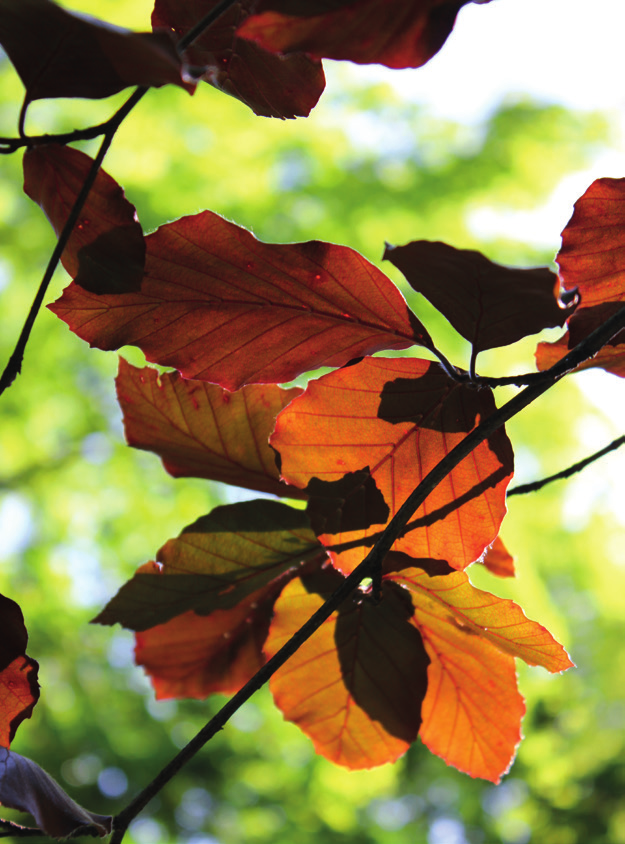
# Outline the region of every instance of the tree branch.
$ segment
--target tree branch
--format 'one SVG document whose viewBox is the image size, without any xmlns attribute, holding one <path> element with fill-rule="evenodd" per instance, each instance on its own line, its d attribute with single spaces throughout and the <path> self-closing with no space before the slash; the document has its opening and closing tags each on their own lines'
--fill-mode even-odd
<svg viewBox="0 0 625 844">
<path fill-rule="evenodd" d="M 293 636 L 224 706 L 143 790 L 113 820 L 113 834 L 110 844 L 121 844 L 129 824 L 149 802 L 210 739 L 223 728 L 230 718 L 313 634 L 364 579 L 375 575 L 396 539 L 400 537 L 410 518 L 444 478 L 483 441 L 583 361 L 594 356 L 625 324 L 625 305 L 618 312 L 581 342 L 564 358 L 548 370 L 549 378 L 547 382 L 528 386 L 477 426 L 433 468 L 403 504 L 366 557 L 335 592 L 308 620 Z"/>
<path fill-rule="evenodd" d="M 538 491 L 548 484 L 554 481 L 568 478 L 607 454 L 617 449 L 625 443 L 625 434 L 615 439 L 610 444 L 586 458 L 581 460 L 562 471 L 534 482 L 519 485 L 508 491 L 508 497 Z"/>
</svg>

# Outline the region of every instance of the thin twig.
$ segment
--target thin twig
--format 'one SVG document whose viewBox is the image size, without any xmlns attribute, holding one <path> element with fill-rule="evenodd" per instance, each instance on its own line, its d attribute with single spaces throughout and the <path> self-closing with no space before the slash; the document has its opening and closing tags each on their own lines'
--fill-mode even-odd
<svg viewBox="0 0 625 844">
<path fill-rule="evenodd" d="M 237 0 L 221 0 L 221 2 L 202 18 L 197 24 L 192 27 L 186 35 L 182 37 L 176 45 L 177 52 L 181 54 L 207 29 L 223 14 L 233 6 Z"/>
<path fill-rule="evenodd" d="M 615 439 L 610 444 L 586 458 L 577 462 L 566 469 L 537 481 L 516 486 L 508 492 L 508 497 L 515 495 L 530 493 L 541 489 L 548 484 L 554 481 L 568 478 L 607 454 L 617 449 L 625 443 L 625 434 Z"/>
<path fill-rule="evenodd" d="M 319 628 L 362 581 L 379 571 L 383 560 L 395 541 L 403 533 L 410 518 L 441 481 L 482 442 L 584 360 L 593 357 L 611 337 L 625 325 L 625 306 L 575 347 L 568 355 L 549 369 L 550 382 L 528 386 L 476 427 L 431 470 L 403 504 L 366 557 L 335 592 L 270 660 L 225 705 L 144 789 L 113 820 L 113 834 L 110 844 L 120 844 L 130 823 L 148 803 L 211 738 L 222 729 L 229 719 L 299 648 Z"/>
</svg>

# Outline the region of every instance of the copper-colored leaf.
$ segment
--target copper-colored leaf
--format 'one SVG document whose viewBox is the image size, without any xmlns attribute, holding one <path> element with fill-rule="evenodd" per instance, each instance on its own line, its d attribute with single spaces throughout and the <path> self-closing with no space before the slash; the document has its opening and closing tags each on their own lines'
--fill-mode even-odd
<svg viewBox="0 0 625 844">
<path fill-rule="evenodd" d="M 487 349 L 508 345 L 548 327 L 562 326 L 575 307 L 576 303 L 568 307 L 558 298 L 559 284 L 557 276 L 546 267 L 532 269 L 510 268 L 494 263 L 478 251 L 458 249 L 441 242 L 415 241 L 404 246 L 387 248 L 383 256 L 401 270 L 412 287 L 427 298 L 449 321 L 456 330 L 473 345 L 474 353 Z"/>
<path fill-rule="evenodd" d="M 40 829 L 46 834 L 55 838 L 65 838 L 78 832 L 92 830 L 101 837 L 110 834 L 112 826 L 112 817 L 92 813 L 75 803 L 50 775 L 34 762 L 1 746 L 0 748 L 0 803 L 7 807 L 30 813 L 35 819 Z"/>
<path fill-rule="evenodd" d="M 350 768 L 369 768 L 397 759 L 416 738 L 421 721 L 421 705 L 426 689 L 426 670 L 428 662 L 420 637 L 409 621 L 412 610 L 401 591 L 386 584 L 382 602 L 376 606 L 358 592 L 359 600 L 347 600 L 271 679 L 271 689 L 276 703 L 287 719 L 296 723 L 313 741 L 316 751 L 332 761 Z M 342 579 L 336 572 L 325 571 L 316 575 L 292 581 L 277 601 L 265 652 L 272 656 L 341 583 Z"/>
<path fill-rule="evenodd" d="M 104 171 L 100 170 L 76 225 L 61 258 L 62 264 L 78 285 L 97 294 L 122 292 L 140 289 L 145 263 L 145 244 L 141 227 L 137 219 L 134 206 L 126 200 L 122 188 Z M 82 188 L 93 162 L 89 156 L 70 147 L 51 145 L 27 150 L 24 157 L 24 189 L 27 195 L 41 206 L 58 236 L 65 225 L 76 199 Z"/>
<path fill-rule="evenodd" d="M 3 0 L 0 4 L 0 41 L 26 88 L 27 102 L 43 98 L 67 97 L 105 98 L 131 85 L 160 86 L 170 83 L 193 89 L 186 80 L 184 70 L 169 33 L 133 33 L 87 16 L 69 12 L 49 0 Z"/>
<path fill-rule="evenodd" d="M 20 723 L 25 719 L 31 717 L 33 709 L 39 697 L 39 686 L 37 681 L 38 663 L 25 654 L 28 637 L 21 610 L 18 604 L 0 594 L 0 747 L 8 748 Z"/>
<path fill-rule="evenodd" d="M 122 409 L 127 441 L 131 446 L 155 452 L 160 456 L 167 471 L 175 477 L 199 477 L 282 496 L 305 497 L 303 492 L 280 481 L 275 454 L 268 443 L 277 415 L 288 403 L 302 392 L 300 388 L 282 389 L 275 385 L 250 385 L 232 394 L 218 386 L 194 380 L 186 380 L 177 373 L 160 374 L 150 367 L 136 368 L 121 358 L 116 382 L 118 399 Z"/>
<path fill-rule="evenodd" d="M 315 0 L 303 3 L 298 0 L 261 0 L 256 7 L 257 13 L 242 24 L 238 34 L 276 52 L 304 51 L 315 57 L 350 60 L 357 63 L 379 63 L 395 68 L 418 67 L 426 63 L 442 46 L 452 30 L 458 11 L 469 0 L 330 0 Z"/>
<path fill-rule="evenodd" d="M 372 358 L 309 383 L 308 389 L 280 414 L 271 443 L 281 455 L 284 480 L 310 492 L 312 523 L 337 566 L 347 574 L 364 558 L 363 543 L 369 546 L 425 475 L 478 423 L 496 410 L 490 390 L 474 390 L 450 379 L 437 364 L 425 360 Z M 442 481 L 413 516 L 404 535 L 393 546 L 411 557 L 445 559 L 458 570 L 477 559 L 496 536 L 505 511 L 505 490 L 512 473 L 512 449 L 502 428 L 481 444 Z"/>
<path fill-rule="evenodd" d="M 250 595 L 231 609 L 216 611 L 207 616 L 198 616 L 191 610 L 165 623 L 136 634 L 135 656 L 137 664 L 143 666 L 153 685 L 157 699 L 174 698 L 204 698 L 213 693 L 231 694 L 239 690 L 264 664 L 263 646 L 268 632 L 274 602 L 282 586 L 271 585 Z"/>
<path fill-rule="evenodd" d="M 441 577 L 432 577 L 417 568 L 386 575 L 385 579 L 402 585 L 410 591 L 414 607 L 412 622 L 420 632 L 431 663 L 428 672 L 428 689 L 423 706 L 423 725 L 419 733 L 425 744 L 448 763 L 471 775 L 498 782 L 510 765 L 521 737 L 521 719 L 524 713 L 524 702 L 517 689 L 514 657 L 520 657 L 531 665 L 540 665 L 552 672 L 562 671 L 572 666 L 569 656 L 544 627 L 527 619 L 522 610 L 513 601 L 498 598 L 471 585 L 465 573 L 457 572 Z"/>
<path fill-rule="evenodd" d="M 249 41 L 239 38 L 236 34 L 237 27 L 246 19 L 253 4 L 252 0 L 241 0 L 232 5 L 215 23 L 198 38 L 186 53 L 190 64 L 205 67 L 204 80 L 248 105 L 256 114 L 267 117 L 290 118 L 307 115 L 316 104 L 325 86 L 325 80 L 321 63 L 301 53 L 284 56 L 278 56 Z M 217 4 L 217 0 L 188 0 L 184 4 L 173 0 L 156 0 L 152 18 L 153 27 L 169 27 L 181 38 Z"/>
<path fill-rule="evenodd" d="M 146 273 L 140 292 L 99 297 L 72 284 L 51 308 L 75 333 L 101 349 L 115 349 L 125 344 L 138 345 L 153 362 L 176 367 L 185 377 L 211 381 L 233 391 L 248 383 L 284 383 L 305 371 L 323 366 L 341 366 L 354 358 L 383 349 L 404 349 L 416 343 L 431 345 L 431 340 L 390 280 L 359 254 L 349 248 L 315 241 L 301 244 L 264 244 L 246 230 L 207 211 L 161 227 L 147 238 Z"/>
<path fill-rule="evenodd" d="M 500 537 L 498 536 L 490 547 L 486 551 L 484 556 L 480 561 L 489 571 L 497 576 L 504 578 L 515 576 L 514 558 L 511 556 Z"/>
<path fill-rule="evenodd" d="M 324 554 L 309 524 L 307 514 L 279 502 L 260 500 L 218 507 L 185 529 L 179 537 L 167 542 L 156 556 L 162 567 L 150 563 L 141 567 L 131 580 L 127 582 L 95 620 L 103 624 L 119 623 L 133 630 L 145 630 L 189 610 L 205 615 L 219 609 L 230 609 L 253 592 L 274 582 L 290 571 L 294 572 L 306 561 Z"/>
</svg>

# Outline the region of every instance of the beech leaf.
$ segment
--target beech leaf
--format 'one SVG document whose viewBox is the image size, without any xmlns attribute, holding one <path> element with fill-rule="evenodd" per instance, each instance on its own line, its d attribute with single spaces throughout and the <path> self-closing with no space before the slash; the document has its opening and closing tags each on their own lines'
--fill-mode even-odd
<svg viewBox="0 0 625 844">
<path fill-rule="evenodd" d="M 499 535 L 490 547 L 486 551 L 480 562 L 493 574 L 502 578 L 515 577 L 515 573 L 514 558 L 510 555 Z"/>
<path fill-rule="evenodd" d="M 385 349 L 404 349 L 416 344 L 431 346 L 429 335 L 408 308 L 399 290 L 384 274 L 351 248 L 315 241 L 299 244 L 268 244 L 258 241 L 250 232 L 208 211 L 163 226 L 146 238 L 146 270 L 140 292 L 97 296 L 72 283 L 50 308 L 77 334 L 97 348 L 116 349 L 125 344 L 138 345 L 152 362 L 176 367 L 184 377 L 210 381 L 233 391 L 249 383 L 285 383 L 308 370 L 324 366 L 341 366 L 357 357 Z"/>
<path fill-rule="evenodd" d="M 116 382 L 118 399 L 123 413 L 124 428 L 129 445 L 156 453 L 162 459 L 165 469 L 175 477 L 199 477 L 282 496 L 305 497 L 303 492 L 280 481 L 275 452 L 267 444 L 278 413 L 303 391 L 299 388 L 282 389 L 276 385 L 249 385 L 232 394 L 217 385 L 182 378 L 177 372 L 162 374 L 150 367 L 136 368 L 121 358 Z"/>
<path fill-rule="evenodd" d="M 257 114 L 266 117 L 289 118 L 308 115 L 317 102 L 326 85 L 321 63 L 302 53 L 295 53 L 288 56 L 278 56 L 249 41 L 238 37 L 235 30 L 246 19 L 253 4 L 252 0 L 242 0 L 235 3 L 207 30 L 202 34 L 186 52 L 190 65 L 206 67 L 202 78 L 218 89 L 242 101 Z M 174 0 L 156 0 L 152 18 L 153 28 L 166 27 L 174 31 L 178 37 L 182 37 L 217 4 L 217 0 L 188 0 L 183 4 Z"/>
<path fill-rule="evenodd" d="M 379 63 L 394 68 L 418 67 L 426 63 L 442 46 L 453 28 L 458 11 L 469 0 L 306 0 L 260 0 L 256 7 L 256 14 L 247 19 L 237 31 L 240 36 L 251 39 L 267 49 L 282 53 L 304 51 L 315 57 L 348 60 L 358 63 Z"/>
<path fill-rule="evenodd" d="M 101 837 L 110 834 L 112 827 L 112 817 L 92 813 L 76 804 L 49 774 L 33 761 L 3 747 L 0 747 L 0 803 L 6 807 L 29 813 L 34 817 L 40 829 L 46 834 L 54 838 L 65 838 L 80 831 L 84 833 L 92 829 Z"/>
<path fill-rule="evenodd" d="M 472 586 L 465 573 L 455 572 L 442 577 L 430 577 L 425 571 L 415 568 L 385 575 L 385 579 L 409 589 L 415 609 L 410 621 L 418 628 L 431 663 L 428 669 L 428 689 L 423 705 L 423 722 L 420 735 L 426 746 L 448 763 L 471 775 L 497 782 L 510 767 L 521 736 L 521 720 L 525 710 L 524 703 L 517 689 L 514 657 L 520 657 L 530 665 L 541 665 L 551 672 L 561 672 L 573 665 L 565 651 L 544 627 L 527 619 L 520 607 L 509 600 L 499 598 Z"/>
<path fill-rule="evenodd" d="M 3 0 L 0 4 L 0 41 L 26 88 L 26 101 L 59 97 L 105 98 L 133 85 L 158 87 L 170 83 L 184 87 L 191 92 L 194 88 L 177 54 L 170 32 L 138 33 L 128 31 L 88 16 L 67 11 L 49 0 Z"/>
<path fill-rule="evenodd" d="M 323 556 L 323 551 L 310 527 L 307 514 L 279 502 L 258 500 L 218 507 L 185 529 L 178 538 L 168 541 L 159 551 L 157 557 L 160 567 L 150 563 L 141 567 L 94 621 L 104 624 L 120 623 L 125 627 L 135 630 L 145 630 L 189 610 L 205 615 L 216 610 L 231 609 L 250 594 L 291 572 L 293 576 L 305 561 Z"/>
<path fill-rule="evenodd" d="M 76 284 L 96 294 L 123 292 L 140 289 L 145 263 L 145 244 L 141 227 L 137 219 L 134 206 L 125 198 L 122 188 L 101 168 L 61 258 L 63 265 Z M 28 149 L 24 156 L 24 189 L 27 195 L 43 209 L 58 237 L 65 225 L 77 197 L 81 190 L 93 162 L 89 156 L 70 147 L 51 145 Z"/>
<path fill-rule="evenodd" d="M 21 610 L 18 604 L 0 594 L 0 747 L 8 748 L 15 735 L 17 728 L 24 719 L 31 717 L 33 709 L 39 697 L 39 686 L 37 681 L 38 663 L 25 654 L 28 637 Z"/>
<path fill-rule="evenodd" d="M 510 268 L 494 263 L 478 251 L 457 249 L 445 243 L 425 241 L 414 241 L 404 246 L 396 247 L 387 246 L 384 257 L 400 270 L 414 289 L 423 295 L 447 318 L 456 331 L 473 345 L 474 354 L 486 349 L 505 346 L 550 327 L 562 326 L 576 307 L 577 301 L 567 307 L 558 296 L 559 282 L 555 273 L 545 267 L 532 269 Z"/>
<path fill-rule="evenodd" d="M 332 761 L 352 769 L 369 768 L 396 760 L 416 738 L 421 722 L 421 706 L 427 686 L 426 673 L 428 662 L 420 636 L 409 620 L 413 609 L 401 590 L 385 583 L 383 600 L 376 606 L 357 591 L 355 599 L 346 601 L 271 679 L 270 686 L 275 702 L 287 719 L 294 722 L 312 739 L 316 751 Z M 265 651 L 271 657 L 342 582 L 337 572 L 327 571 L 292 581 L 277 600 Z"/>
<path fill-rule="evenodd" d="M 312 495 L 310 506 L 313 525 L 336 566 L 345 573 L 352 571 L 365 555 L 361 545 L 371 545 L 408 496 L 431 469 L 480 422 L 496 410 L 492 394 L 488 389 L 475 390 L 450 379 L 437 363 L 409 358 L 370 358 L 350 367 L 332 372 L 315 381 L 279 415 L 271 443 L 281 456 L 283 478 Z M 512 449 L 504 430 L 500 429 L 480 445 L 443 480 L 412 517 L 403 536 L 392 547 L 414 558 L 446 559 L 454 569 L 462 569 L 478 558 L 495 539 L 505 512 L 505 490 L 513 471 Z M 328 499 L 338 503 L 339 512 L 328 518 Z M 346 492 L 344 476 L 361 472 L 360 476 L 353 475 Z M 321 505 L 315 496 L 325 498 Z"/>
</svg>

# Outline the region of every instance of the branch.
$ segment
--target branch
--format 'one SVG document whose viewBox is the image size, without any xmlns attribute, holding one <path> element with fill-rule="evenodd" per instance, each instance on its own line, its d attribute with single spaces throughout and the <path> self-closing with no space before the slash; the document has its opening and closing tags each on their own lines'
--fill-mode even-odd
<svg viewBox="0 0 625 844">
<path fill-rule="evenodd" d="M 575 347 L 569 354 L 550 369 L 548 382 L 528 386 L 475 428 L 431 470 L 403 504 L 366 557 L 335 592 L 308 620 L 293 636 L 224 706 L 145 788 L 113 820 L 113 835 L 109 844 L 120 844 L 130 823 L 148 803 L 211 738 L 222 729 L 230 718 L 299 648 L 330 616 L 361 582 L 365 578 L 375 576 L 396 539 L 401 536 L 410 518 L 444 478 L 483 441 L 583 361 L 594 356 L 625 324 L 625 305 L 618 312 Z"/>
<path fill-rule="evenodd" d="M 548 484 L 554 481 L 568 478 L 607 454 L 617 449 L 625 443 L 625 434 L 614 440 L 610 444 L 586 458 L 557 473 L 534 482 L 525 484 L 519 485 L 508 491 L 508 497 L 538 491 Z"/>
</svg>

